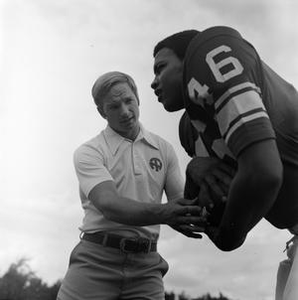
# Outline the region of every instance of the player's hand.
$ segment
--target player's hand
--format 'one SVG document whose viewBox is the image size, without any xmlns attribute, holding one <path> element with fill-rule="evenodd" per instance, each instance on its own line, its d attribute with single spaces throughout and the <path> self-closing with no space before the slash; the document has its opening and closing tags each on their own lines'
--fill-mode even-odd
<svg viewBox="0 0 298 300">
<path fill-rule="evenodd" d="M 194 181 L 192 177 L 190 172 L 186 172 L 186 178 L 184 190 L 184 198 L 189 199 L 193 199 L 197 198 L 200 192 L 200 186 L 202 182 L 199 184 L 194 182 Z"/>
<path fill-rule="evenodd" d="M 197 199 L 191 200 L 184 199 L 180 199 L 175 201 L 171 201 L 165 204 L 166 211 L 166 219 L 165 223 L 167 224 L 175 230 L 179 232 L 188 237 L 197 238 L 202 238 L 202 235 L 200 233 L 204 232 L 207 221 L 206 217 L 203 213 L 203 209 L 196 204 Z"/>
<path fill-rule="evenodd" d="M 227 197 L 230 185 L 236 172 L 236 169 L 223 162 L 217 158 L 211 157 L 196 157 L 191 160 L 187 167 L 186 173 L 185 196 L 189 196 L 194 197 L 199 195 L 200 200 L 207 205 L 210 199 L 220 201 Z"/>
</svg>

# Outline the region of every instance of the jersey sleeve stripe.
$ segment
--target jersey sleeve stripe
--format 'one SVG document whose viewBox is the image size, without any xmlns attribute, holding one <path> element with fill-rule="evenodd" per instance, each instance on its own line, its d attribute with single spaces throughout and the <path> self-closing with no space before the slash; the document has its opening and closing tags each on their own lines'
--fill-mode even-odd
<svg viewBox="0 0 298 300">
<path fill-rule="evenodd" d="M 257 110 L 262 109 L 260 110 L 266 111 L 266 110 L 258 93 L 251 90 L 244 93 L 235 96 L 229 99 L 222 108 L 217 115 L 217 119 L 222 136 L 228 131 L 231 126 L 239 117 L 249 115 L 247 114 L 252 114 Z"/>
<path fill-rule="evenodd" d="M 236 118 L 229 124 L 229 128 L 227 129 L 226 133 L 223 134 L 223 137 L 225 137 L 229 131 L 234 125 L 235 124 L 239 121 L 239 120 L 251 115 L 256 114 L 263 111 L 264 112 L 267 114 L 267 112 L 263 110 L 265 109 L 260 108 L 256 108 L 258 109 L 255 109 L 240 115 Z"/>
<path fill-rule="evenodd" d="M 215 110 L 216 114 L 222 109 L 229 100 L 232 97 L 238 94 L 240 94 L 244 92 L 249 90 L 253 90 L 260 94 L 260 88 L 259 88 L 254 84 L 249 82 L 245 82 L 245 83 L 240 84 L 233 87 L 228 90 L 221 96 L 216 100 L 215 105 Z"/>
<path fill-rule="evenodd" d="M 239 120 L 232 125 L 229 129 L 224 135 L 225 142 L 228 143 L 231 136 L 239 127 L 246 123 L 250 121 L 264 117 L 268 119 L 269 119 L 267 113 L 264 111 L 259 111 L 259 112 L 252 114 L 248 115 L 245 117 L 239 118 Z"/>
</svg>

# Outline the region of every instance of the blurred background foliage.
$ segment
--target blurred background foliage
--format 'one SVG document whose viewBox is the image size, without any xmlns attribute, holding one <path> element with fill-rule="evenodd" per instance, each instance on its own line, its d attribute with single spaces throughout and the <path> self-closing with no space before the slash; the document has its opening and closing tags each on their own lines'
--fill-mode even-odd
<svg viewBox="0 0 298 300">
<path fill-rule="evenodd" d="M 53 285 L 49 285 L 36 275 L 36 274 L 30 267 L 28 263 L 28 259 L 23 258 L 14 263 L 12 263 L 8 269 L 3 275 L 0 279 L 0 300 L 56 300 L 57 293 L 61 284 L 61 280 L 57 280 Z M 165 300 L 233 300 L 226 297 L 220 293 L 218 297 L 215 297 L 208 294 L 195 298 L 189 297 L 184 291 L 180 294 L 176 294 L 173 292 L 165 292 Z"/>
</svg>

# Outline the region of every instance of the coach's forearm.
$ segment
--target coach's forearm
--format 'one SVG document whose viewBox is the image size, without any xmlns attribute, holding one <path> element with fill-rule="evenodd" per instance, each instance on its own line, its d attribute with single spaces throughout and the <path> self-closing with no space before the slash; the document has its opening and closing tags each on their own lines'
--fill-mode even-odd
<svg viewBox="0 0 298 300">
<path fill-rule="evenodd" d="M 176 225 L 185 224 L 195 224 L 199 221 L 198 218 L 201 209 L 190 200 L 180 199 L 166 203 L 167 204 L 150 203 L 139 201 L 119 195 L 113 181 L 106 181 L 95 186 L 89 194 L 89 199 L 98 210 L 102 213 L 104 217 L 111 221 L 128 225 L 137 226 L 144 226 L 160 224 Z"/>
<path fill-rule="evenodd" d="M 196 224 L 202 220 L 200 215 L 201 209 L 196 205 L 194 205 L 194 201 L 183 199 L 181 199 L 163 204 L 155 204 L 138 202 L 128 198 L 124 198 L 120 197 L 117 205 L 113 205 L 105 208 L 103 211 L 104 216 L 109 220 L 128 225 L 139 226 L 145 226 L 159 224 L 166 224 L 172 226 L 178 226 L 182 224 Z"/>
<path fill-rule="evenodd" d="M 118 199 L 107 205 L 100 205 L 99 209 L 107 219 L 116 222 L 128 225 L 139 226 L 145 226 L 149 225 L 162 224 L 166 222 L 167 218 L 167 210 L 165 204 L 155 204 L 138 202 L 128 198 L 123 197 L 119 197 Z"/>
</svg>

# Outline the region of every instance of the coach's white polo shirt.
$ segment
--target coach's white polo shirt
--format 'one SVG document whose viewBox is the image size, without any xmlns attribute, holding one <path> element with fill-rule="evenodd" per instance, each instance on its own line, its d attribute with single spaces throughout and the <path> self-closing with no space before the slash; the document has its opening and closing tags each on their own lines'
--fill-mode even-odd
<svg viewBox="0 0 298 300">
<path fill-rule="evenodd" d="M 130 198 L 140 202 L 157 203 L 161 203 L 163 191 L 165 191 L 169 201 L 183 197 L 183 193 L 184 183 L 179 166 L 177 157 L 172 146 L 166 141 L 160 137 L 146 130 L 142 126 L 139 134 L 135 141 L 129 140 L 121 136 L 108 126 L 100 134 L 82 145 L 74 152 L 74 162 L 75 168 L 79 182 L 80 192 L 80 196 L 85 215 L 80 229 L 85 232 L 128 230 L 150 238 L 157 238 L 159 234 L 160 225 L 142 227 L 125 225 L 107 220 L 88 198 L 90 191 L 99 183 L 109 180 L 113 180 L 116 184 L 118 191 L 121 196 Z"/>
</svg>

